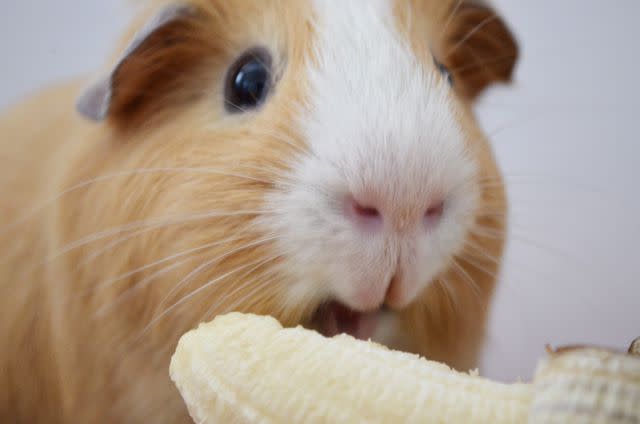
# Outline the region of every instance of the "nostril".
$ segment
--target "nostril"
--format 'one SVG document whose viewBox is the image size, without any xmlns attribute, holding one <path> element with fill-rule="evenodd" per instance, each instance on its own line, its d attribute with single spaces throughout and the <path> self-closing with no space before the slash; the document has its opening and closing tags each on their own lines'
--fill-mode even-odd
<svg viewBox="0 0 640 424">
<path fill-rule="evenodd" d="M 445 203 L 441 202 L 427 209 L 426 214 L 424 214 L 428 217 L 438 217 L 442 215 L 444 208 L 444 204 Z"/>
<path fill-rule="evenodd" d="M 379 212 L 376 208 L 364 206 L 361 205 L 354 201 L 353 206 L 354 212 L 358 215 L 359 215 L 366 218 L 375 218 L 380 216 Z"/>
<path fill-rule="evenodd" d="M 434 223 L 442 217 L 444 210 L 445 205 L 443 201 L 436 203 L 432 206 L 429 207 L 425 213 L 425 219 L 429 225 L 430 224 Z"/>
<path fill-rule="evenodd" d="M 379 210 L 375 207 L 358 202 L 355 198 L 349 196 L 346 201 L 345 209 L 348 216 L 359 224 L 368 227 L 376 226 L 382 222 L 382 216 Z"/>
</svg>

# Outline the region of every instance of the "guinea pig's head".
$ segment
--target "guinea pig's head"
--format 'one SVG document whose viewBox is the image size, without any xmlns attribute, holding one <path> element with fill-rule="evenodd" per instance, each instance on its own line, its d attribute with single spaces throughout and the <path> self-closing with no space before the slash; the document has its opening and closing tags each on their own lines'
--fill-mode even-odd
<svg viewBox="0 0 640 424">
<path fill-rule="evenodd" d="M 489 145 L 472 116 L 471 104 L 489 85 L 510 79 L 517 55 L 516 43 L 499 17 L 484 3 L 467 0 L 263 0 L 194 0 L 153 6 L 108 75 L 86 91 L 77 105 L 82 114 L 108 127 L 108 168 L 138 170 L 120 189 L 118 206 L 127 222 L 168 216 L 176 221 L 128 242 L 139 246 L 128 251 L 137 268 L 167 258 L 184 263 L 159 276 L 167 313 L 174 308 L 198 321 L 232 309 L 271 314 L 290 324 L 302 323 L 332 334 L 342 330 L 366 339 L 376 333 L 376 314 L 403 311 L 427 297 L 448 295 L 433 288 L 455 269 L 468 276 L 467 265 L 455 260 L 472 244 L 480 252 L 488 242 L 493 259 L 500 254 L 505 208 L 500 176 Z M 477 237 L 488 226 L 496 230 L 487 238 Z M 97 191 L 94 204 L 104 202 L 104 191 Z"/>
</svg>

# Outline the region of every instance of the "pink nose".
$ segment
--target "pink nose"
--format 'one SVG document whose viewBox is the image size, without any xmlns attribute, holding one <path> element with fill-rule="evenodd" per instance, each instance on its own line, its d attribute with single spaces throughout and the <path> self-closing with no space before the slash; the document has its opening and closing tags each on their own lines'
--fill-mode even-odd
<svg viewBox="0 0 640 424">
<path fill-rule="evenodd" d="M 378 202 L 370 202 L 366 203 L 358 201 L 354 196 L 347 196 L 345 203 L 345 214 L 350 221 L 359 228 L 366 231 L 378 231 L 382 228 L 385 221 L 393 219 L 400 212 L 406 208 L 401 204 L 392 204 L 390 203 L 383 205 Z M 431 226 L 439 221 L 444 211 L 444 203 L 441 201 L 436 201 L 426 207 L 421 218 L 427 226 Z"/>
</svg>

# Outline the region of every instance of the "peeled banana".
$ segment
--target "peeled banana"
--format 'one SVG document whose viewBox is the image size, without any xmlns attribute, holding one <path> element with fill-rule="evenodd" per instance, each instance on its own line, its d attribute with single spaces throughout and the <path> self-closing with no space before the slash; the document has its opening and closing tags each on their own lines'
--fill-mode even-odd
<svg viewBox="0 0 640 424">
<path fill-rule="evenodd" d="M 598 349 L 572 349 L 550 353 L 549 357 L 541 361 L 532 384 L 502 384 L 471 374 L 457 372 L 442 364 L 343 335 L 327 339 L 316 332 L 300 328 L 284 328 L 273 318 L 234 313 L 219 317 L 182 336 L 171 362 L 170 375 L 186 403 L 193 420 L 198 424 L 221 423 L 486 423 L 568 423 L 640 423 L 640 357 Z"/>
</svg>

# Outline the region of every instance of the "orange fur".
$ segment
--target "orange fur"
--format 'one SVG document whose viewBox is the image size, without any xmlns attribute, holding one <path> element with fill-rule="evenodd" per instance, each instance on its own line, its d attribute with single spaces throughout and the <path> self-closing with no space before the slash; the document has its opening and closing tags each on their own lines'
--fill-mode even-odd
<svg viewBox="0 0 640 424">
<path fill-rule="evenodd" d="M 200 10 L 197 19 L 172 23 L 156 36 L 173 38 L 171 46 L 149 39 L 146 51 L 119 71 L 124 81 L 115 95 L 113 112 L 105 125 L 91 125 L 75 115 L 74 102 L 85 82 L 78 81 L 54 87 L 13 108 L 0 121 L 0 156 L 2 160 L 0 250 L 0 335 L 4 341 L 0 356 L 0 422 L 145 422 L 164 423 L 189 422 L 185 409 L 167 374 L 169 358 L 180 335 L 201 321 L 231 310 L 271 314 L 287 325 L 306 324 L 317 305 L 285 305 L 281 294 L 291 281 L 275 265 L 278 261 L 266 232 L 252 223 L 260 216 L 264 194 L 278 188 L 276 182 L 285 166 L 282 159 L 305 145 L 291 124 L 294 104 L 305 101 L 303 69 L 314 41 L 306 3 L 295 0 L 272 0 L 268 2 L 193 0 Z M 462 368 L 474 367 L 482 342 L 486 316 L 502 249 L 506 203 L 493 155 L 472 117 L 463 92 L 459 103 L 462 122 L 482 166 L 481 177 L 491 181 L 484 191 L 483 207 L 499 214 L 478 216 L 479 226 L 496 229 L 496 234 L 469 234 L 469 239 L 479 248 L 461 252 L 456 261 L 479 288 L 474 289 L 455 264 L 427 291 L 420 301 L 401 313 L 406 331 L 399 335 L 398 346 Z M 238 55 L 258 42 L 279 53 L 287 60 L 272 97 L 256 115 L 226 116 L 221 102 L 224 72 Z M 412 1 L 398 1 L 401 26 L 411 2 L 413 25 L 406 28 L 417 53 L 424 56 L 456 2 Z M 204 245 L 210 247 L 145 269 L 141 267 Z M 216 259 L 183 284 L 175 286 L 200 264 Z M 294 142 L 285 144 L 274 132 Z M 436 46 L 446 52 L 446 42 Z M 174 264 L 165 274 L 155 274 Z M 184 299 L 199 288 L 198 295 Z"/>
</svg>

